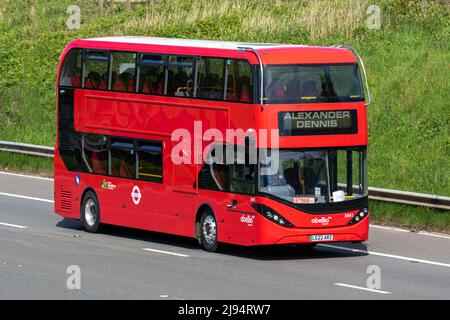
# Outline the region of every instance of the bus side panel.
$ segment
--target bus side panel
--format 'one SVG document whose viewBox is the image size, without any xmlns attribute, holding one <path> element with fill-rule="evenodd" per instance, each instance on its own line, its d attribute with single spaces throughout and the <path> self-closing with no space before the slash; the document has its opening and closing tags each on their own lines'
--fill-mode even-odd
<svg viewBox="0 0 450 320">
<path fill-rule="evenodd" d="M 79 190 L 77 190 L 76 174 L 68 171 L 59 154 L 58 147 L 55 148 L 54 169 L 54 211 L 63 217 L 70 218 L 79 219 L 79 207 L 80 197 Z"/>
<path fill-rule="evenodd" d="M 200 190 L 198 198 L 197 208 L 203 204 L 206 204 L 211 207 L 215 215 L 217 223 L 218 241 L 221 242 L 247 246 L 254 245 L 256 242 L 257 230 L 254 222 L 256 217 L 254 212 L 249 207 L 249 202 L 250 196 L 244 195 L 238 195 L 225 192 L 205 190 Z M 237 199 L 238 205 L 235 210 L 229 210 L 228 206 L 232 201 Z"/>
<path fill-rule="evenodd" d="M 106 134 L 112 132 L 116 135 L 129 136 L 133 137 L 144 134 L 165 137 L 170 137 L 175 133 L 183 136 L 188 132 L 192 135 L 191 139 L 192 143 L 196 134 L 201 136 L 203 132 L 211 128 L 218 129 L 224 134 L 229 125 L 228 108 L 208 105 L 201 107 L 186 98 L 176 102 L 165 98 L 132 94 L 127 95 L 107 92 L 84 90 L 76 91 L 75 105 L 80 106 L 75 109 L 75 130 L 79 132 L 97 132 L 101 130 Z"/>
</svg>

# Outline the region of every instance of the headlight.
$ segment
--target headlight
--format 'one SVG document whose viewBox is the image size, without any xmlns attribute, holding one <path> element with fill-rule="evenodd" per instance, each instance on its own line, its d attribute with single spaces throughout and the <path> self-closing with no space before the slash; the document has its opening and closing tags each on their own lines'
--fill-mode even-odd
<svg viewBox="0 0 450 320">
<path fill-rule="evenodd" d="M 369 213 L 368 208 L 362 208 L 352 219 L 348 224 L 350 224 L 351 225 L 356 223 L 359 222 L 365 218 L 368 214 Z"/>
<path fill-rule="evenodd" d="M 267 219 L 275 223 L 284 227 L 293 227 L 293 225 L 286 219 L 277 212 L 274 210 L 264 205 L 255 203 L 251 205 L 254 210 Z"/>
</svg>

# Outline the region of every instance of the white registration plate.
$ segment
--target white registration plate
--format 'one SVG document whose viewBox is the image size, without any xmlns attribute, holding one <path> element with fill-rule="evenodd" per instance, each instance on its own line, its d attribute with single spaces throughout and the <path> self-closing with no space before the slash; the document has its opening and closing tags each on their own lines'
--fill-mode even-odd
<svg viewBox="0 0 450 320">
<path fill-rule="evenodd" d="M 331 234 L 327 234 L 323 235 L 311 235 L 310 237 L 310 241 L 314 242 L 319 241 L 332 241 L 333 239 L 333 235 Z"/>
</svg>

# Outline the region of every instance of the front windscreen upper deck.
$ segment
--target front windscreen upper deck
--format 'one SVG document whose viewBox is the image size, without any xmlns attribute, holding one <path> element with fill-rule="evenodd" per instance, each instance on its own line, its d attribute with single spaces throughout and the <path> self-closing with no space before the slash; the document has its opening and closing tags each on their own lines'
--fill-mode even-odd
<svg viewBox="0 0 450 320">
<path fill-rule="evenodd" d="M 331 64 L 329 65 L 270 65 L 266 67 L 265 96 L 264 103 L 271 104 L 283 104 L 316 103 L 351 102 L 363 101 L 364 97 L 359 69 L 357 64 Z"/>
</svg>

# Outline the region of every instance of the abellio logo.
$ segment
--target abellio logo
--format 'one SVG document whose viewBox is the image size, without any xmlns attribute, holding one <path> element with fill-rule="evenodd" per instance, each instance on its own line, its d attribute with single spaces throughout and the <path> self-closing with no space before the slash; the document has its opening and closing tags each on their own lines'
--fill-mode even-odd
<svg viewBox="0 0 450 320">
<path fill-rule="evenodd" d="M 245 223 L 250 225 L 253 224 L 254 220 L 254 216 L 246 215 L 248 216 L 243 215 L 242 217 L 241 215 L 240 221 L 241 223 Z"/>
<path fill-rule="evenodd" d="M 316 217 L 311 220 L 312 225 L 313 224 L 320 224 L 325 225 L 329 224 L 329 223 L 332 218 L 333 217 L 324 217 L 318 218 Z"/>
</svg>

